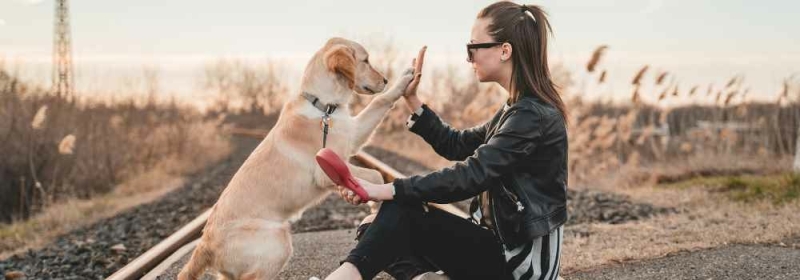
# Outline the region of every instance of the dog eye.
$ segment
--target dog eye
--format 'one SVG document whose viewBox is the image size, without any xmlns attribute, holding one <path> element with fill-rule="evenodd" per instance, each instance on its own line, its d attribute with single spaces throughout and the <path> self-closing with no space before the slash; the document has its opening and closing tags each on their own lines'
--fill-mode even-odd
<svg viewBox="0 0 800 280">
<path fill-rule="evenodd" d="M 369 63 L 368 59 L 364 59 L 363 62 L 368 63 Z"/>
</svg>

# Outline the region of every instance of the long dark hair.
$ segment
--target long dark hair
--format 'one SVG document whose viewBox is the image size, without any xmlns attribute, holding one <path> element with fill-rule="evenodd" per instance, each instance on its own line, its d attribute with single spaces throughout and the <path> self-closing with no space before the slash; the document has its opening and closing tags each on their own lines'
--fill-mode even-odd
<svg viewBox="0 0 800 280">
<path fill-rule="evenodd" d="M 512 102 L 516 102 L 522 94 L 531 94 L 538 97 L 559 110 L 566 123 L 568 123 L 567 109 L 552 80 L 547 57 L 547 43 L 548 35 L 552 34 L 552 29 L 544 11 L 541 7 L 534 5 L 520 5 L 512 2 L 502 1 L 490 5 L 479 11 L 478 18 L 492 19 L 487 29 L 489 33 L 496 42 L 509 42 L 512 47 L 512 60 L 513 64 L 510 97 Z"/>
</svg>

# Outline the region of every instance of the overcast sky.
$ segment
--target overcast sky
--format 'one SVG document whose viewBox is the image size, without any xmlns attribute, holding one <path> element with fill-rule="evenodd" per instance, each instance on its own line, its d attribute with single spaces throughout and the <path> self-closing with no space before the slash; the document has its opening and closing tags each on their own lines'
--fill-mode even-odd
<svg viewBox="0 0 800 280">
<path fill-rule="evenodd" d="M 147 63 L 165 68 L 164 75 L 189 76 L 190 69 L 197 70 L 199 63 L 221 57 L 266 58 L 282 59 L 301 66 L 330 36 L 345 36 L 356 39 L 375 38 L 391 39 L 408 57 L 422 45 L 428 45 L 431 63 L 462 63 L 464 58 L 464 45 L 477 12 L 492 1 L 439 0 L 417 1 L 267 1 L 149 0 L 127 1 L 78 0 L 70 2 L 74 55 L 82 80 L 91 80 L 97 69 L 120 67 L 136 68 Z M 581 1 L 559 0 L 522 3 L 542 5 L 549 13 L 555 33 L 550 54 L 553 59 L 575 69 L 581 68 L 596 45 L 607 44 L 610 48 L 602 67 L 608 69 L 617 87 L 622 87 L 642 64 L 650 64 L 655 68 L 676 72 L 682 81 L 704 83 L 721 81 L 735 74 L 745 74 L 747 82 L 764 93 L 773 94 L 782 78 L 800 70 L 799 1 L 685 0 L 593 0 Z M 53 0 L 0 0 L 0 55 L 33 73 L 48 73 L 52 42 Z"/>
</svg>

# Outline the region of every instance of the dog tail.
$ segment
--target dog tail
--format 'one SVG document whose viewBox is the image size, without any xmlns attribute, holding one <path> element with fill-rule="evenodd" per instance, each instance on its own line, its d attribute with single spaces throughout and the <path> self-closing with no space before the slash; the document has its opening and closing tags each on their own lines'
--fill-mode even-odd
<svg viewBox="0 0 800 280">
<path fill-rule="evenodd" d="M 192 255 L 190 259 L 180 272 L 178 276 L 178 280 L 194 280 L 199 278 L 204 272 L 206 267 L 210 264 L 212 256 L 210 252 L 206 248 L 206 247 L 203 241 L 199 242 Z"/>
</svg>

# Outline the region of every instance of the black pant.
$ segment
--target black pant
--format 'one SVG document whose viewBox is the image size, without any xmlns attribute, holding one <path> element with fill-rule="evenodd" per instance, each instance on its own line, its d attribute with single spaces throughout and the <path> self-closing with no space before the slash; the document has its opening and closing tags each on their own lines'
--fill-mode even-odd
<svg viewBox="0 0 800 280">
<path fill-rule="evenodd" d="M 384 201 L 374 221 L 366 230 L 357 245 L 344 261 L 354 264 L 358 269 L 363 279 L 372 279 L 382 270 L 393 267 L 395 271 L 411 267 L 418 269 L 422 266 L 430 265 L 443 271 L 452 279 L 509 279 L 511 275 L 505 272 L 505 260 L 502 247 L 492 232 L 475 224 L 468 220 L 433 207 L 424 208 L 421 203 Z M 412 273 L 406 273 L 405 277 L 413 277 Z"/>
</svg>

